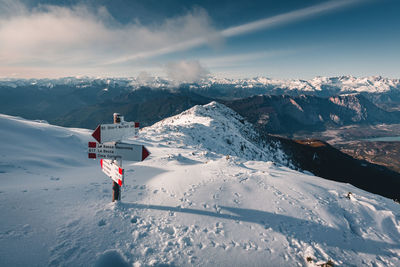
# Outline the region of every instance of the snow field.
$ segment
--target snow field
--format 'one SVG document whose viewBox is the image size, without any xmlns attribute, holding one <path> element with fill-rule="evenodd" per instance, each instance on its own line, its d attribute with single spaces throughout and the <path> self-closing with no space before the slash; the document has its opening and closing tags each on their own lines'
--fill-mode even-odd
<svg viewBox="0 0 400 267">
<path fill-rule="evenodd" d="M 152 154 L 141 163 L 123 162 L 126 174 L 121 203 L 111 203 L 111 180 L 102 173 L 98 161 L 88 159 L 85 151 L 91 131 L 62 128 L 6 116 L 0 117 L 1 134 L 0 169 L 0 249 L 0 266 L 110 266 L 111 261 L 114 266 L 312 266 L 332 260 L 337 266 L 400 266 L 400 206 L 393 201 L 358 189 L 350 185 L 326 180 L 292 170 L 281 164 L 290 164 L 276 144 L 259 148 L 255 134 L 237 116 L 221 105 L 213 103 L 203 107 L 196 107 L 184 113 L 141 130 L 139 139 L 129 140 L 144 144 Z M 30 141 L 41 149 L 29 149 Z M 232 138 L 231 145 L 225 141 Z M 60 162 L 59 158 L 69 159 Z M 347 198 L 348 191 L 353 193 Z M 26 161 L 33 158 L 37 161 Z"/>
</svg>

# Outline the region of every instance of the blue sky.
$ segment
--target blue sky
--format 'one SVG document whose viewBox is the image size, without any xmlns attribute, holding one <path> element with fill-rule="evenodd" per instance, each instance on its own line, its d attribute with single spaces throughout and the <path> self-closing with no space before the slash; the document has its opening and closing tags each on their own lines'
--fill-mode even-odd
<svg viewBox="0 0 400 267">
<path fill-rule="evenodd" d="M 115 0 L 111 1 L 101 0 L 50 0 L 34 1 L 0 0 L 0 77 L 27 77 L 100 76 L 134 76 L 146 74 L 152 76 L 167 76 L 173 73 L 186 72 L 193 77 L 204 77 L 209 74 L 221 77 L 238 78 L 261 76 L 290 79 L 295 78 L 307 79 L 317 76 L 353 75 L 358 76 L 380 75 L 395 78 L 400 78 L 400 0 L 314 0 L 300 1 L 296 0 L 264 1 L 219 1 Z"/>
</svg>

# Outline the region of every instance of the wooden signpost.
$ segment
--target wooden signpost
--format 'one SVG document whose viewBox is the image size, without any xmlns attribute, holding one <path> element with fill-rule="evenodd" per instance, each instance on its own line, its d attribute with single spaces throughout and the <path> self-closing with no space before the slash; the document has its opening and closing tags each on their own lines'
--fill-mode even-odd
<svg viewBox="0 0 400 267">
<path fill-rule="evenodd" d="M 98 143 L 103 143 L 113 141 L 119 141 L 123 139 L 124 137 L 133 136 L 138 136 L 139 124 L 138 122 L 124 122 L 124 121 L 118 124 L 104 124 L 98 125 L 92 135 Z"/>
<path fill-rule="evenodd" d="M 101 167 L 103 172 L 108 176 L 115 182 L 118 183 L 119 186 L 122 186 L 124 181 L 124 169 L 119 166 L 116 161 L 113 160 L 101 159 L 100 162 Z"/>
<path fill-rule="evenodd" d="M 149 151 L 142 145 L 135 144 L 131 144 L 119 142 L 113 142 L 101 143 L 99 144 L 95 142 L 89 142 L 88 147 L 89 145 L 88 153 L 89 151 L 88 158 L 97 158 L 110 159 L 121 158 L 125 160 L 132 161 L 143 161 L 149 155 Z"/>
<path fill-rule="evenodd" d="M 113 197 L 112 201 L 120 200 L 120 188 L 124 183 L 124 170 L 122 167 L 122 159 L 130 161 L 142 161 L 148 157 L 150 153 L 144 145 L 124 143 L 120 141 L 127 136 L 138 136 L 139 123 L 135 122 L 125 122 L 123 116 L 117 113 L 114 113 L 114 124 L 103 124 L 98 126 L 92 135 L 97 142 L 88 142 L 88 157 L 93 159 L 100 158 L 100 164 L 103 172 L 113 180 Z"/>
</svg>

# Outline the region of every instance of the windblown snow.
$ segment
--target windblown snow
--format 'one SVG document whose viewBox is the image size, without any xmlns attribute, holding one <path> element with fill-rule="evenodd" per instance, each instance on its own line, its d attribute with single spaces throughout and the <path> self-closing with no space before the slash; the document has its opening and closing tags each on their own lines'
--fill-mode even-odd
<svg viewBox="0 0 400 267">
<path fill-rule="evenodd" d="M 400 206 L 392 200 L 360 190 L 350 185 L 326 180 L 290 169 L 290 162 L 276 144 L 261 141 L 252 127 L 239 116 L 224 106 L 214 102 L 204 106 L 197 106 L 179 115 L 164 120 L 140 131 L 140 138 L 126 141 L 144 144 L 152 155 L 141 163 L 123 162 L 126 174 L 121 203 L 111 203 L 111 180 L 101 172 L 98 160 L 87 159 L 86 145 L 91 138 L 89 130 L 64 128 L 4 115 L 0 115 L 0 214 L 0 266 L 255 266 L 314 266 L 330 261 L 339 266 L 400 266 Z"/>
</svg>

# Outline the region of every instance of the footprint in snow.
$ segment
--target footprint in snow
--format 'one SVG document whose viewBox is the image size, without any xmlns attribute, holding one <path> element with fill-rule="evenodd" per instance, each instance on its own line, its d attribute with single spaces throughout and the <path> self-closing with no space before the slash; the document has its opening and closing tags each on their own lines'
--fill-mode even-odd
<svg viewBox="0 0 400 267">
<path fill-rule="evenodd" d="M 200 249 L 201 250 L 205 248 L 206 247 L 203 243 L 199 242 L 201 243 L 196 244 L 196 247 Z"/>
<path fill-rule="evenodd" d="M 138 218 L 139 217 L 136 216 L 132 217 L 130 221 L 132 224 L 136 224 L 138 222 Z"/>
<path fill-rule="evenodd" d="M 185 237 L 183 237 L 178 240 L 178 244 L 179 244 L 181 248 L 186 248 L 184 247 L 192 246 L 193 239 L 187 236 Z"/>
<path fill-rule="evenodd" d="M 122 256 L 120 252 L 116 250 L 108 250 L 101 254 L 96 261 L 95 265 L 93 266 L 97 267 L 114 266 L 125 267 L 130 266 L 127 260 Z"/>
<path fill-rule="evenodd" d="M 79 224 L 79 220 L 77 219 L 75 220 L 73 220 L 67 223 L 66 226 L 67 228 L 71 228 L 77 226 Z"/>
<path fill-rule="evenodd" d="M 173 235 L 175 234 L 175 229 L 173 227 L 167 226 L 161 229 L 160 230 L 165 233 L 167 233 L 167 234 L 172 236 Z"/>
<path fill-rule="evenodd" d="M 213 205 L 215 206 L 213 207 L 216 212 L 216 213 L 220 213 L 221 212 L 221 208 L 217 205 Z"/>
</svg>

